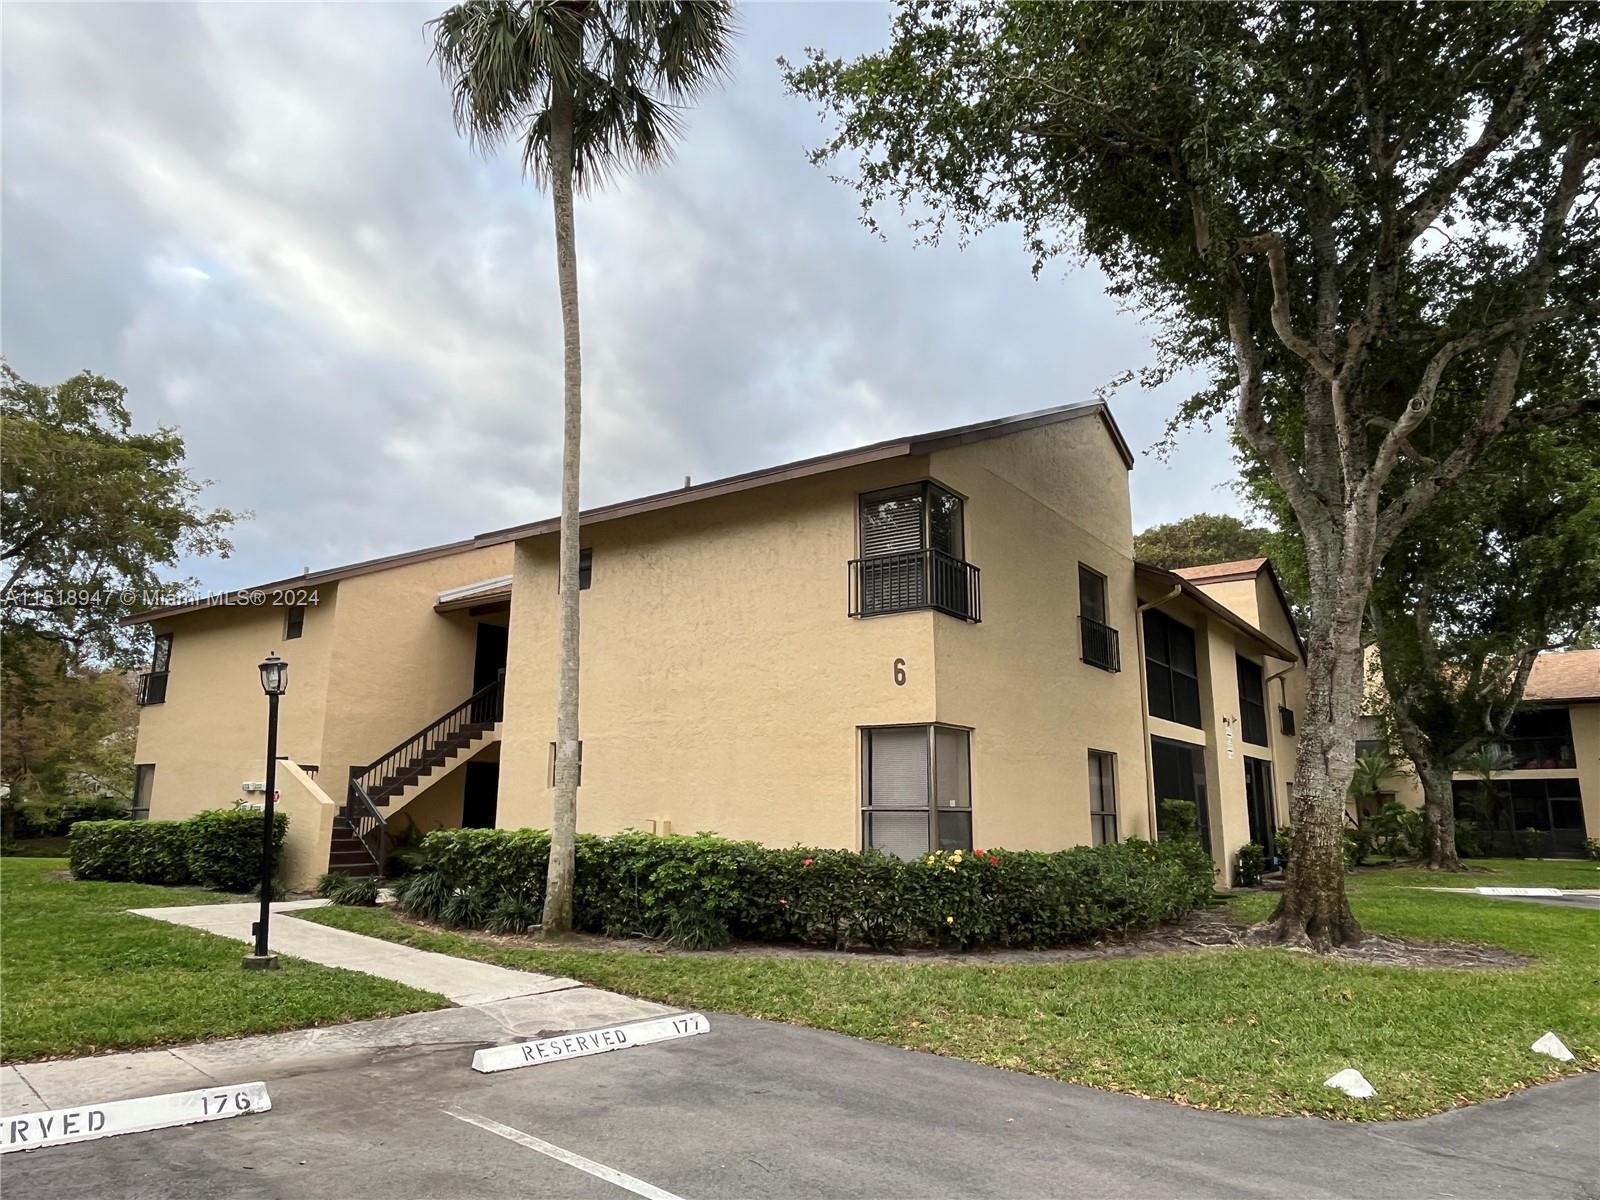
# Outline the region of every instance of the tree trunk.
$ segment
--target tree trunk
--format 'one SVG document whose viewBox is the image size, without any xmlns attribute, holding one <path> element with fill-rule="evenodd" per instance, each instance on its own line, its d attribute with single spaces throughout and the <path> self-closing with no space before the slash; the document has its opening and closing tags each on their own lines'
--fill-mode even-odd
<svg viewBox="0 0 1600 1200">
<path fill-rule="evenodd" d="M 1272 917 L 1253 932 L 1258 940 L 1308 946 L 1320 950 L 1357 943 L 1363 934 L 1351 911 L 1345 894 L 1344 825 L 1347 793 L 1355 765 L 1356 724 L 1362 693 L 1360 605 L 1347 601 L 1319 637 L 1315 630 L 1307 646 L 1306 719 L 1298 739 L 1296 774 L 1290 810 L 1292 837 L 1284 891 Z"/>
<path fill-rule="evenodd" d="M 1452 774 L 1448 765 L 1428 761 L 1425 765 L 1413 758 L 1423 790 L 1427 841 L 1426 864 L 1430 869 L 1456 871 L 1463 869 L 1457 852 Z"/>
<path fill-rule="evenodd" d="M 572 930 L 577 795 L 579 766 L 579 620 L 581 373 L 579 305 L 576 265 L 573 184 L 574 104 L 570 86 L 557 74 L 552 83 L 550 147 L 551 177 L 564 354 L 563 456 L 559 546 L 559 674 L 554 789 L 550 848 L 542 929 L 546 936 L 567 934 Z"/>
</svg>

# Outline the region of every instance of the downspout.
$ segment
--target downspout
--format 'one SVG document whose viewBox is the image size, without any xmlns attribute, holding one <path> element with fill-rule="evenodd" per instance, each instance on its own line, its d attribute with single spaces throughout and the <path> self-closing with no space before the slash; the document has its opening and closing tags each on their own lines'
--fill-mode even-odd
<svg viewBox="0 0 1600 1200">
<path fill-rule="evenodd" d="M 1148 827 L 1151 841 L 1158 840 L 1157 816 L 1153 774 L 1150 764 L 1151 736 L 1148 709 L 1148 686 L 1145 674 L 1145 657 L 1142 616 L 1146 612 L 1161 606 L 1179 597 L 1182 593 L 1182 584 L 1174 586 L 1170 593 L 1157 599 L 1136 606 L 1135 634 L 1140 682 L 1140 709 L 1143 741 L 1142 748 L 1147 760 L 1146 782 Z"/>
<path fill-rule="evenodd" d="M 1287 696 L 1285 678 L 1299 663 L 1290 661 L 1283 669 L 1265 677 L 1265 683 L 1269 684 L 1275 680 L 1279 682 L 1280 688 L 1280 708 L 1287 708 Z M 1287 793 L 1285 793 L 1285 803 L 1283 814 L 1285 825 L 1289 820 L 1289 814 L 1287 808 Z M 1279 738 L 1285 737 L 1282 731 L 1280 718 L 1278 735 L 1269 735 Z M 1292 780 L 1275 780 L 1280 784 L 1294 785 Z M 1275 821 L 1278 809 L 1275 796 L 1273 805 Z M 1274 777 L 1278 773 L 1274 769 Z M 1274 767 L 1276 757 L 1274 754 Z"/>
</svg>

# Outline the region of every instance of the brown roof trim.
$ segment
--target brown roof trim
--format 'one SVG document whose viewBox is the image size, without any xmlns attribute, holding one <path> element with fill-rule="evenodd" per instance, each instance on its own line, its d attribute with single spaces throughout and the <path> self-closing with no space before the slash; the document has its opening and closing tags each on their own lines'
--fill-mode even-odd
<svg viewBox="0 0 1600 1200">
<path fill-rule="evenodd" d="M 597 523 L 894 458 L 912 457 L 1090 415 L 1098 415 L 1128 469 L 1134 467 L 1133 457 L 1105 402 L 1095 399 L 957 427 L 908 438 L 892 439 L 859 447 L 585 510 L 580 516 L 580 524 Z M 292 586 L 312 586 L 557 531 L 560 518 L 553 518 L 488 532 L 469 539 L 294 576 L 189 603 L 150 609 L 122 619 L 124 625 L 139 624 L 209 608 L 257 592 Z"/>
<path fill-rule="evenodd" d="M 1097 414 L 1129 470 L 1135 464 L 1130 450 L 1104 401 L 1088 401 L 962 426 L 907 438 L 895 439 L 802 460 L 586 510 L 580 514 L 580 524 L 589 525 L 889 459 L 917 456 Z M 493 544 L 556 532 L 559 528 L 559 517 L 479 534 L 478 544 Z"/>
<path fill-rule="evenodd" d="M 1257 560 L 1239 560 L 1243 562 L 1254 562 L 1256 566 L 1231 572 L 1208 575 L 1196 575 L 1192 573 L 1206 569 L 1204 565 L 1174 569 L 1172 573 L 1197 586 L 1239 581 L 1255 578 L 1265 570 L 1303 656 L 1304 644 L 1292 607 L 1270 558 L 1263 557 Z"/>
<path fill-rule="evenodd" d="M 1153 582 L 1180 589 L 1185 598 L 1192 600 L 1209 613 L 1252 638 L 1273 657 L 1289 662 L 1299 662 L 1302 658 L 1302 651 L 1285 647 L 1208 595 L 1194 583 L 1169 570 L 1135 562 L 1136 572 Z"/>
<path fill-rule="evenodd" d="M 119 624 L 130 626 L 181 615 L 231 603 L 235 604 L 252 593 L 267 592 L 281 588 L 305 588 L 479 549 L 481 545 L 473 539 L 468 539 L 366 560 L 313 572 L 309 572 L 223 593 L 216 593 L 194 602 L 148 609 L 123 618 Z"/>
</svg>

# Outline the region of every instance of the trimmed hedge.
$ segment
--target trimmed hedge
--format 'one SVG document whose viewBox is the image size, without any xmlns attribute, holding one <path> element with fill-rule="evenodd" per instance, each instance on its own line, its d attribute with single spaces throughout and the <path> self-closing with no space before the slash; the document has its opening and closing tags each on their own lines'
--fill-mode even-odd
<svg viewBox="0 0 1600 1200">
<path fill-rule="evenodd" d="M 1136 841 L 1056 852 L 960 851 L 931 854 L 910 862 L 878 853 L 805 848 L 777 849 L 705 835 L 667 836 L 627 832 L 610 837 L 578 836 L 574 923 L 580 929 L 607 935 L 667 938 L 688 946 L 710 946 L 738 940 L 874 947 L 1047 947 L 1129 932 L 1168 921 L 1207 903 L 1212 895 L 1213 863 L 1198 842 L 1184 838 L 1161 844 Z M 398 906 L 429 919 L 512 932 L 541 918 L 549 838 L 543 831 L 463 829 L 430 832 L 420 845 L 427 867 L 397 885 Z"/>
<path fill-rule="evenodd" d="M 118 820 L 76 822 L 70 831 L 69 862 L 73 877 L 84 880 L 127 881 L 169 885 L 198 884 L 220 890 L 249 893 L 260 883 L 262 814 L 249 810 L 214 810 L 180 821 Z M 289 819 L 283 813 L 274 813 L 275 855 L 281 851 Z"/>
</svg>

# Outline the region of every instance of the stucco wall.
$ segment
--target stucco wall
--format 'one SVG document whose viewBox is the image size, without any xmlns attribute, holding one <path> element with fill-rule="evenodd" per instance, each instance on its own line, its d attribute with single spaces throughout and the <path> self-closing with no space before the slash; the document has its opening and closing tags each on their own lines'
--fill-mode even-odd
<svg viewBox="0 0 1600 1200">
<path fill-rule="evenodd" d="M 852 621 L 847 614 L 847 562 L 856 555 L 856 494 L 925 477 L 927 460 L 907 459 L 867 466 L 585 528 L 583 543 L 593 549 L 593 586 L 581 593 L 583 782 L 579 794 L 579 829 L 594 832 L 670 827 L 683 834 L 703 830 L 770 843 L 854 847 L 858 844 L 858 725 L 927 722 L 934 718 L 933 624 L 952 619 L 923 612 Z M 506 714 L 497 818 L 499 825 L 549 827 L 548 745 L 554 740 L 557 673 L 557 538 L 547 535 L 518 543 L 513 594 Z M 907 682 L 899 687 L 893 681 L 893 660 L 906 659 Z"/>
<path fill-rule="evenodd" d="M 463 552 L 316 586 L 318 604 L 307 608 L 302 637 L 285 642 L 283 609 L 233 606 L 201 610 L 154 623 L 154 632 L 174 634 L 166 703 L 142 707 L 135 762 L 156 764 L 150 817 L 160 819 L 184 817 L 207 808 L 226 807 L 242 795 L 241 783 L 264 779 L 267 706 L 255 665 L 272 649 L 289 663 L 289 690 L 280 702 L 279 752 L 296 763 L 318 765 L 320 787 L 341 803 L 349 766 L 369 761 L 470 694 L 476 622 L 463 614 L 438 614 L 432 609 L 440 590 L 508 573 L 513 549 L 507 545 Z"/>
<path fill-rule="evenodd" d="M 1091 841 L 1088 750 L 1115 754 L 1119 836 L 1150 836 L 1140 687 L 1134 626 L 1136 605 L 1126 467 L 1097 421 L 1075 421 L 933 454 L 931 476 L 966 496 L 967 556 L 982 569 L 983 622 L 974 625 L 941 617 L 934 623 L 939 721 L 971 727 L 975 845 L 1056 850 Z M 1078 563 L 1106 576 L 1108 623 L 1118 631 L 1123 670 L 1110 673 L 1081 661 Z"/>
<path fill-rule="evenodd" d="M 155 623 L 153 632 L 174 634 L 165 703 L 141 707 L 135 762 L 155 764 L 150 816 L 155 819 L 182 818 L 207 809 L 229 806 L 244 795 L 242 783 L 264 781 L 268 702 L 261 689 L 257 664 L 272 650 L 289 664 L 289 691 L 280 701 L 279 753 L 300 764 L 320 765 L 335 614 L 338 604 L 336 584 L 318 587 L 318 605 L 307 608 L 302 637 L 284 641 L 284 610 L 271 607 L 220 607 Z"/>
<path fill-rule="evenodd" d="M 277 809 L 288 816 L 289 821 L 278 869 L 281 881 L 289 890 L 309 890 L 328 869 L 333 821 L 338 805 L 318 783 L 292 762 L 285 761 L 278 764 L 276 782 L 278 794 Z"/>
</svg>

